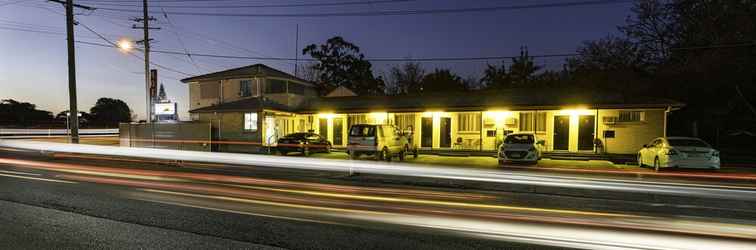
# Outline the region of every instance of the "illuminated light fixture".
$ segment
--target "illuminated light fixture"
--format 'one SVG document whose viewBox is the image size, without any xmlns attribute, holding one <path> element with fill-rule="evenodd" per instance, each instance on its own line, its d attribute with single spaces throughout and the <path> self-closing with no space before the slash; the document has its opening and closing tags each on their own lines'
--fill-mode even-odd
<svg viewBox="0 0 756 250">
<path fill-rule="evenodd" d="M 434 117 L 434 118 L 443 116 L 445 113 L 446 112 L 438 111 L 427 111 L 429 112 L 424 112 L 422 115 L 422 117 Z"/>
<path fill-rule="evenodd" d="M 589 115 L 593 114 L 592 111 L 586 108 L 577 108 L 573 109 L 563 109 L 559 111 L 559 114 L 574 116 L 585 115 Z"/>
<path fill-rule="evenodd" d="M 118 40 L 116 44 L 119 49 L 120 50 L 124 52 L 128 52 L 132 50 L 134 47 L 133 42 L 127 39 L 123 38 L 123 39 Z"/>
<path fill-rule="evenodd" d="M 504 123 L 506 119 L 512 116 L 512 112 L 508 111 L 486 111 L 485 113 L 484 111 L 484 116 L 493 119 L 494 123 L 497 127 Z"/>
<path fill-rule="evenodd" d="M 318 117 L 320 118 L 333 119 L 335 116 L 335 114 L 331 113 L 322 113 L 318 114 Z"/>
<path fill-rule="evenodd" d="M 388 113 L 384 112 L 373 112 L 368 115 L 373 119 L 374 119 L 375 123 L 382 124 L 388 119 Z"/>
</svg>

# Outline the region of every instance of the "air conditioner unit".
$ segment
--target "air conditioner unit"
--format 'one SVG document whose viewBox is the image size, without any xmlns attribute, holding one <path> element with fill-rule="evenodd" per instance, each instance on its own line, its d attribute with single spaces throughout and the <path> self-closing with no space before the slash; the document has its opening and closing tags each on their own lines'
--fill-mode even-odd
<svg viewBox="0 0 756 250">
<path fill-rule="evenodd" d="M 618 122 L 619 118 L 618 116 L 605 116 L 607 117 L 603 117 L 603 123 L 606 124 L 616 124 Z"/>
</svg>

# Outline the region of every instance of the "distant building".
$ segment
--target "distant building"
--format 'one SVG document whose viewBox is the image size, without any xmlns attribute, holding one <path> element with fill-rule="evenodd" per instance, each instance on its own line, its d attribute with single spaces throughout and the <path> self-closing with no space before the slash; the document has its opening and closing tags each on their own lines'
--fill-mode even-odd
<svg viewBox="0 0 756 250">
<path fill-rule="evenodd" d="M 219 150 L 239 152 L 256 151 L 261 146 L 273 145 L 276 138 L 286 134 L 311 130 L 328 138 L 335 147 L 345 147 L 349 125 L 364 123 L 394 124 L 403 130 L 412 130 L 415 142 L 424 150 L 442 151 L 449 150 L 494 151 L 505 134 L 516 132 L 534 132 L 544 139 L 548 151 L 583 153 L 603 152 L 625 154 L 634 154 L 644 144 L 656 137 L 664 136 L 668 112 L 683 107 L 682 103 L 669 100 L 639 96 L 625 96 L 621 93 L 570 93 L 559 90 L 511 90 L 496 92 L 441 93 L 418 96 L 358 96 L 351 90 L 341 87 L 322 97 L 318 96 L 314 85 L 304 80 L 262 64 L 247 66 L 184 79 L 190 90 L 190 111 L 192 120 L 212 123 L 214 140 L 250 142 L 245 144 L 222 144 Z"/>
</svg>

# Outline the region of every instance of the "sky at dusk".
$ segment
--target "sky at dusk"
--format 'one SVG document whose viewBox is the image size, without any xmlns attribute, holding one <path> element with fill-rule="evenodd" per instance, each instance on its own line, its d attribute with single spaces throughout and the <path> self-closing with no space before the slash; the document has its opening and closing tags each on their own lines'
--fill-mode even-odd
<svg viewBox="0 0 756 250">
<path fill-rule="evenodd" d="M 377 3 L 362 5 L 283 8 L 186 9 L 171 7 L 178 5 L 251 5 L 350 2 L 344 0 L 292 1 L 262 1 L 229 0 L 196 2 L 153 0 L 152 5 L 165 5 L 166 17 L 159 8 L 153 9 L 156 20 L 152 25 L 162 28 L 151 32 L 154 49 L 195 53 L 246 56 L 293 57 L 307 44 L 323 42 L 333 36 L 341 36 L 359 46 L 367 57 L 415 58 L 436 57 L 477 57 L 518 55 L 521 46 L 528 46 L 530 54 L 551 54 L 572 53 L 583 41 L 601 38 L 610 34 L 617 34 L 616 27 L 622 24 L 630 13 L 631 3 L 513 10 L 490 12 L 397 16 L 347 17 L 217 17 L 169 14 L 173 12 L 236 13 L 329 13 L 398 10 L 450 9 L 578 1 L 572 0 L 547 1 L 501 0 L 482 1 L 420 0 L 397 3 Z M 38 108 L 56 112 L 67 109 L 68 103 L 64 9 L 61 5 L 41 0 L 0 0 L 0 99 L 13 99 L 37 104 Z M 79 109 L 88 111 L 99 97 L 122 98 L 143 120 L 144 114 L 144 63 L 139 59 L 113 48 L 76 44 Z M 264 63 L 287 72 L 293 72 L 294 64 L 290 62 L 192 57 L 152 53 L 154 63 L 193 75 L 201 74 L 258 63 Z M 141 30 L 134 30 L 128 17 L 136 17 L 139 13 L 99 10 L 93 12 L 78 10 L 77 20 L 113 41 L 125 38 L 138 41 L 142 37 Z M 190 76 L 158 68 L 160 83 L 164 84 L 170 99 L 177 101 L 183 119 L 188 119 L 188 88 L 178 80 Z M 422 63 L 428 72 L 436 68 L 449 68 L 464 77 L 479 77 L 487 63 L 499 63 L 495 61 Z M 95 7 L 140 10 L 141 1 L 119 0 L 103 0 L 110 2 L 90 1 L 75 1 Z M 80 25 L 75 28 L 78 41 L 106 43 Z M 564 58 L 535 59 L 537 64 L 551 68 L 560 68 Z M 375 73 L 379 75 L 400 62 L 378 62 L 373 64 Z M 294 37 L 299 24 L 299 49 Z"/>
</svg>

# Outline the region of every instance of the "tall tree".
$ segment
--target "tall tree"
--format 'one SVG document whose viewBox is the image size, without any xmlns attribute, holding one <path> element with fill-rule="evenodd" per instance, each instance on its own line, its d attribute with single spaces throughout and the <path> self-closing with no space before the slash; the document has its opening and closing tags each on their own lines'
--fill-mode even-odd
<svg viewBox="0 0 756 250">
<path fill-rule="evenodd" d="M 632 93 L 643 91 L 647 88 L 643 86 L 646 67 L 644 56 L 637 44 L 627 39 L 610 36 L 609 37 L 593 41 L 584 42 L 577 50 L 578 55 L 568 59 L 568 65 L 573 82 L 573 86 L 588 89 L 600 89 L 620 91 L 626 91 Z"/>
<path fill-rule="evenodd" d="M 126 103 L 119 99 L 105 98 L 100 98 L 90 110 L 90 113 L 92 117 L 91 123 L 96 124 L 101 126 L 114 127 L 118 126 L 119 123 L 132 121 L 132 112 Z"/>
<path fill-rule="evenodd" d="M 509 70 L 509 74 L 512 80 L 512 85 L 523 87 L 528 85 L 532 81 L 534 76 L 536 72 L 540 70 L 543 67 L 535 65 L 532 57 L 530 57 L 526 47 L 521 49 L 520 56 L 512 59 L 512 64 Z"/>
<path fill-rule="evenodd" d="M 461 77 L 453 73 L 447 69 L 435 69 L 434 73 L 426 74 L 421 83 L 420 93 L 445 92 L 465 91 L 467 89 Z"/>
<path fill-rule="evenodd" d="M 408 62 L 400 66 L 394 66 L 389 70 L 389 74 L 386 78 L 386 86 L 387 94 L 391 94 L 395 95 L 402 94 L 416 94 L 420 93 L 421 85 L 423 78 L 425 75 L 425 71 L 419 63 Z"/>
<path fill-rule="evenodd" d="M 373 75 L 371 63 L 365 59 L 364 55 L 360 51 L 359 47 L 337 36 L 329 39 L 325 43 L 320 45 L 312 44 L 303 49 L 303 54 L 309 55 L 319 62 L 312 68 L 319 72 L 317 85 L 321 94 L 325 94 L 329 91 L 336 87 L 343 86 L 348 88 L 361 95 L 371 95 L 383 93 L 384 84 L 381 78 L 377 78 Z"/>
<path fill-rule="evenodd" d="M 5 99 L 0 102 L 0 122 L 11 123 L 9 124 L 25 126 L 30 125 L 34 122 L 49 122 L 53 119 L 51 111 L 37 110 L 36 105 L 26 102 L 21 102 L 11 99 Z"/>
<path fill-rule="evenodd" d="M 158 96 L 158 100 L 167 100 L 167 95 L 164 88 L 163 84 L 160 84 L 159 89 Z"/>
<path fill-rule="evenodd" d="M 512 80 L 510 75 L 508 72 L 506 64 L 503 61 L 501 65 L 494 65 L 488 64 L 485 69 L 482 77 L 479 81 L 488 89 L 504 89 L 512 87 Z"/>
</svg>

